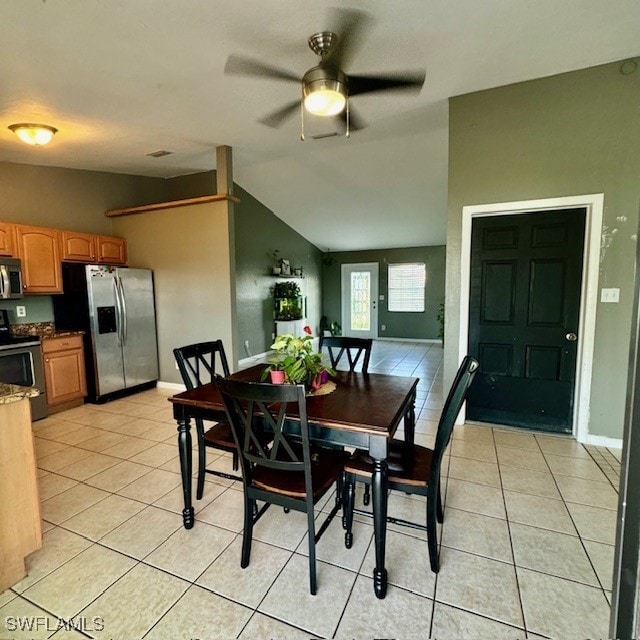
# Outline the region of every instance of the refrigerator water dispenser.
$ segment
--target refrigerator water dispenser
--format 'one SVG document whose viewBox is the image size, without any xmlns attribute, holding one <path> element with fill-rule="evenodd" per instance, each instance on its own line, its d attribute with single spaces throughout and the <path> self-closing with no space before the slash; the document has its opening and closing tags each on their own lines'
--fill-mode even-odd
<svg viewBox="0 0 640 640">
<path fill-rule="evenodd" d="M 114 333 L 117 331 L 116 322 L 116 310 L 115 306 L 107 306 L 105 307 L 97 307 L 98 332 L 99 334 Z"/>
</svg>

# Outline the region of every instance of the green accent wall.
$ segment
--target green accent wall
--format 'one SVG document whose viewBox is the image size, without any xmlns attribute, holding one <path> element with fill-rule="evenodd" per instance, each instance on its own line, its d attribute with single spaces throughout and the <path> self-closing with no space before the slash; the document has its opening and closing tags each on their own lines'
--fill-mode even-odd
<svg viewBox="0 0 640 640">
<path fill-rule="evenodd" d="M 640 193 L 640 70 L 626 76 L 620 73 L 620 61 L 586 69 L 453 98 L 450 102 L 449 177 L 447 241 L 445 384 L 451 381 L 462 355 L 458 350 L 460 281 L 461 215 L 463 206 L 599 193 L 604 193 L 604 213 L 598 287 L 620 287 L 620 304 L 605 304 L 598 302 L 590 409 L 589 434 L 614 438 L 622 438 L 626 390 Z"/>
<path fill-rule="evenodd" d="M 332 262 L 323 266 L 324 287 L 323 302 L 323 315 L 327 316 L 329 322 L 336 321 L 341 322 L 341 268 L 342 264 L 375 262 L 379 264 L 379 294 L 384 296 L 384 300 L 378 303 L 378 334 L 380 338 L 437 339 L 441 330 L 437 319 L 440 303 L 444 301 L 445 275 L 445 246 L 424 246 L 420 247 L 342 252 L 334 252 L 323 255 Z M 399 312 L 391 312 L 387 311 L 388 289 L 388 264 L 424 262 L 426 267 L 425 311 L 421 313 Z M 387 330 L 381 330 L 384 324 Z"/>
<path fill-rule="evenodd" d="M 234 185 L 235 195 L 241 200 L 235 206 L 236 291 L 238 353 L 240 358 L 267 351 L 272 343 L 272 334 L 275 330 L 273 308 L 272 288 L 275 282 L 283 280 L 270 274 L 272 263 L 270 255 L 275 249 L 279 249 L 281 257 L 290 261 L 291 266 L 303 266 L 304 279 L 296 280 L 307 299 L 308 323 L 315 335 L 319 335 L 319 323 L 321 315 L 322 276 L 321 251 L 281 220 L 270 210 L 238 185 Z M 249 351 L 245 346 L 245 341 L 249 341 Z"/>
<path fill-rule="evenodd" d="M 49 322 L 53 321 L 53 306 L 51 296 L 27 296 L 21 299 L 0 301 L 0 309 L 5 309 L 9 311 L 9 319 L 11 324 L 23 324 L 39 322 Z M 26 309 L 26 316 L 18 318 L 16 314 L 16 306 L 24 306 Z"/>
<path fill-rule="evenodd" d="M 0 162 L 0 191 L 2 198 L 1 220 L 21 224 L 73 230 L 113 236 L 113 220 L 104 215 L 107 210 L 166 200 L 166 181 L 162 179 L 122 174 L 53 167 Z M 0 302 L 0 308 L 9 310 L 11 323 L 53 322 L 53 304 L 50 296 L 27 296 L 19 300 Z M 15 312 L 16 305 L 26 306 L 27 317 L 17 318 Z"/>
<path fill-rule="evenodd" d="M 107 210 L 158 202 L 166 200 L 166 183 L 164 179 L 104 172 L 0 162 L 0 191 L 2 198 L 1 220 L 24 224 L 108 235 L 112 234 L 112 219 L 104 215 Z"/>
</svg>

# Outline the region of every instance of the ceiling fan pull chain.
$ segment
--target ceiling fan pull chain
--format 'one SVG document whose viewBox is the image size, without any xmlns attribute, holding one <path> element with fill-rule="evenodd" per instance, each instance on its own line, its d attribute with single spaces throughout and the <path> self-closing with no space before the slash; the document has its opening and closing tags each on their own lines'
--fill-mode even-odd
<svg viewBox="0 0 640 640">
<path fill-rule="evenodd" d="M 347 94 L 346 105 L 346 132 L 345 137 L 348 138 L 350 137 L 350 115 L 349 102 L 349 98 Z"/>
</svg>

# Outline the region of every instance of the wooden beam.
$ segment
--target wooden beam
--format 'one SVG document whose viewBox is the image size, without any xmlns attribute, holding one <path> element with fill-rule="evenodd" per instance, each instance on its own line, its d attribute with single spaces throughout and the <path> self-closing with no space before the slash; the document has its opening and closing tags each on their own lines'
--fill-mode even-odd
<svg viewBox="0 0 640 640">
<path fill-rule="evenodd" d="M 109 210 L 105 212 L 105 216 L 109 217 L 113 217 L 131 215 L 166 209 L 207 203 L 221 201 L 231 201 L 237 203 L 241 201 L 233 195 L 219 194 L 204 196 L 179 200 L 158 203 L 120 209 Z"/>
<path fill-rule="evenodd" d="M 230 146 L 222 145 L 216 148 L 216 193 L 233 195 L 233 178 L 232 149 Z"/>
</svg>

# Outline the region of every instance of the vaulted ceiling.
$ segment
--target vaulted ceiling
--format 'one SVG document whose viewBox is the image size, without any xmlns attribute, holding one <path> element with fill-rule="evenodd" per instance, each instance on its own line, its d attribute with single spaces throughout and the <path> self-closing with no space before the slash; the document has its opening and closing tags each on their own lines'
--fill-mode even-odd
<svg viewBox="0 0 640 640">
<path fill-rule="evenodd" d="M 225 62 L 231 53 L 241 54 L 301 75 L 318 61 L 306 43 L 312 32 L 332 29 L 337 2 L 314 0 L 2 0 L 0 6 L 0 161 L 166 177 L 214 169 L 216 145 L 233 147 L 235 180 L 305 237 L 322 249 L 340 250 L 444 244 L 447 182 L 448 97 L 627 58 L 638 55 L 640 4 L 637 0 L 482 0 L 351 1 L 350 7 L 367 11 L 373 24 L 355 50 L 346 72 L 360 74 L 426 69 L 426 80 L 420 94 L 391 93 L 356 96 L 352 102 L 368 126 L 350 136 L 300 140 L 300 120 L 297 115 L 277 130 L 262 125 L 257 120 L 299 96 L 299 86 L 268 79 L 224 75 Z M 60 129 L 53 142 L 46 148 L 26 147 L 6 127 L 24 121 L 44 122 Z M 160 149 L 172 152 L 158 159 L 146 155 Z"/>
</svg>

